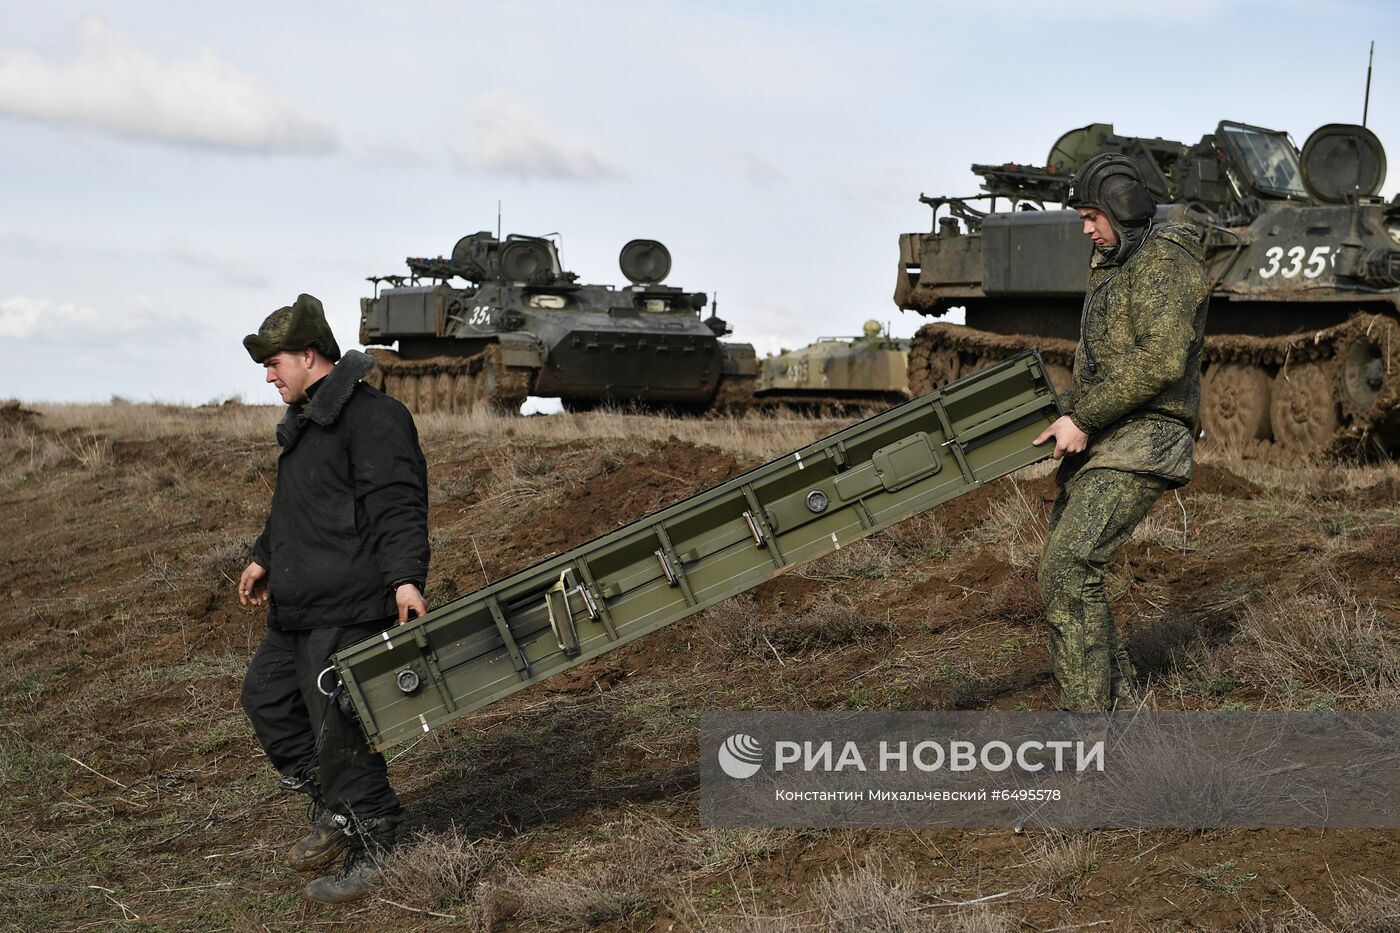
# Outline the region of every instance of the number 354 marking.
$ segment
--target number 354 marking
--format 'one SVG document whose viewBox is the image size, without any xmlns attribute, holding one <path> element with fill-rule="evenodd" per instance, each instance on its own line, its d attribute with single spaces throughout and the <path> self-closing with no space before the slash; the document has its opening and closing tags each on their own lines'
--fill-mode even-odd
<svg viewBox="0 0 1400 933">
<path fill-rule="evenodd" d="M 489 325 L 491 320 L 490 307 L 478 305 L 473 308 L 468 319 L 469 325 L 475 327 L 481 327 Z"/>
<path fill-rule="evenodd" d="M 1267 279 L 1279 274 L 1284 278 L 1294 278 L 1301 272 L 1304 278 L 1314 279 L 1326 271 L 1330 263 L 1336 260 L 1329 246 L 1315 246 L 1309 255 L 1305 246 L 1297 245 L 1286 250 L 1280 246 L 1271 247 L 1265 252 L 1266 264 L 1258 269 L 1258 274 L 1261 279 Z M 1284 263 L 1285 254 L 1288 261 Z"/>
</svg>

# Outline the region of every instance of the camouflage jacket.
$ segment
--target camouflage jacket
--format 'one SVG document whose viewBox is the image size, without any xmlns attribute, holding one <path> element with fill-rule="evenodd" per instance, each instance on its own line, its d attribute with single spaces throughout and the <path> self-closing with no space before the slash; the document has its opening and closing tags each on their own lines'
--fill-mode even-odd
<svg viewBox="0 0 1400 933">
<path fill-rule="evenodd" d="M 1073 383 L 1065 407 L 1075 424 L 1089 435 L 1089 447 L 1081 454 L 1065 459 L 1060 475 L 1063 482 L 1083 468 L 1111 468 L 1158 475 L 1180 486 L 1191 478 L 1192 445 L 1200 397 L 1200 369 L 1209 287 L 1202 261 L 1204 251 L 1199 237 L 1190 226 L 1169 223 L 1158 226 L 1124 264 L 1106 261 L 1097 253 L 1091 267 L 1073 370 Z"/>
</svg>

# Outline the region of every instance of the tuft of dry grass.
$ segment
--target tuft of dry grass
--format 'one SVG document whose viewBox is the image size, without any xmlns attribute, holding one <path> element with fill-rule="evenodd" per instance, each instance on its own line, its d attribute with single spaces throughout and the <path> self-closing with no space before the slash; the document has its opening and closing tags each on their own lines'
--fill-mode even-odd
<svg viewBox="0 0 1400 933">
<path fill-rule="evenodd" d="M 1342 582 L 1331 577 L 1312 590 L 1273 589 L 1250 602 L 1240 616 L 1235 642 L 1239 649 L 1231 660 L 1232 669 L 1284 708 L 1317 706 L 1319 692 L 1357 709 L 1391 709 L 1400 695 L 1400 636 L 1381 615 L 1372 601 L 1363 601 Z"/>
<path fill-rule="evenodd" d="M 383 867 L 381 892 L 384 897 L 417 910 L 455 912 L 464 907 L 470 908 L 467 913 L 476 916 L 484 905 L 476 899 L 478 884 L 502 856 L 503 846 L 492 839 L 472 839 L 463 835 L 454 822 L 447 831 L 417 837 L 396 852 Z"/>
<path fill-rule="evenodd" d="M 1048 511 L 1027 497 L 1021 483 L 1015 477 L 1008 481 L 1012 493 L 994 501 L 979 526 L 974 529 L 970 537 L 978 548 L 991 550 L 1018 571 L 1035 570 L 1043 550 L 1048 520 Z"/>
<path fill-rule="evenodd" d="M 513 869 L 502 886 L 509 899 L 515 902 L 518 917 L 550 930 L 581 930 L 607 924 L 636 925 L 655 914 L 666 899 L 669 875 L 689 863 L 693 841 L 658 823 L 632 817 L 602 828 L 597 838 L 582 840 L 541 872 Z"/>
<path fill-rule="evenodd" d="M 1359 880 L 1350 882 L 1336 893 L 1336 911 L 1332 920 L 1332 928 L 1340 933 L 1391 933 L 1400 928 L 1400 890 L 1390 884 Z"/>
<path fill-rule="evenodd" d="M 751 596 L 742 595 L 714 607 L 707 612 L 705 630 L 714 642 L 729 652 L 771 659 L 775 651 L 783 655 L 843 646 L 874 636 L 888 633 L 892 627 L 887 621 L 869 616 L 850 604 L 833 598 L 822 599 L 805 611 L 766 613 Z"/>
<path fill-rule="evenodd" d="M 1098 868 L 1097 850 L 1092 837 L 1086 834 L 1073 834 L 1049 833 L 1040 843 L 1027 866 L 1035 884 L 1035 891 L 1041 895 L 1072 902 L 1076 899 L 1083 884 Z"/>
<path fill-rule="evenodd" d="M 878 858 L 873 857 L 854 869 L 823 876 L 813 885 L 809 895 L 816 916 L 804 919 L 797 929 L 832 931 L 836 933 L 979 933 L 1008 933 L 1016 927 L 1015 923 L 986 904 L 947 906 L 925 900 L 909 878 L 887 876 Z"/>
</svg>

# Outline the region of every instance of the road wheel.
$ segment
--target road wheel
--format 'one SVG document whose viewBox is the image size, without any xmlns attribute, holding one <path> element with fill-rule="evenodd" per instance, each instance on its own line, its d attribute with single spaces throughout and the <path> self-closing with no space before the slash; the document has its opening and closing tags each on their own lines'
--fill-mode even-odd
<svg viewBox="0 0 1400 933">
<path fill-rule="evenodd" d="M 442 372 L 436 377 L 435 382 L 434 400 L 435 410 L 443 412 L 453 412 L 454 382 L 454 374 L 447 372 Z"/>
<path fill-rule="evenodd" d="M 403 402 L 404 380 L 403 376 L 398 373 L 387 373 L 384 378 L 384 384 L 383 391 L 391 397 Z"/>
<path fill-rule="evenodd" d="M 472 412 L 475 401 L 475 378 L 467 372 L 461 372 L 456 375 L 453 386 L 453 412 L 463 414 Z"/>
<path fill-rule="evenodd" d="M 941 387 L 956 380 L 961 374 L 961 359 L 957 350 L 950 348 L 933 350 L 929 355 L 927 370 L 929 389 Z"/>
<path fill-rule="evenodd" d="M 1242 443 L 1268 439 L 1271 435 L 1271 380 L 1261 368 L 1249 364 L 1218 363 L 1211 366 L 1202 378 L 1200 415 L 1207 439 L 1213 443 Z"/>
<path fill-rule="evenodd" d="M 1274 379 L 1271 415 L 1275 438 L 1287 448 L 1304 451 L 1321 450 L 1327 447 L 1337 432 L 1339 423 L 1338 400 L 1332 375 L 1324 364 L 1316 362 L 1284 367 Z"/>
</svg>

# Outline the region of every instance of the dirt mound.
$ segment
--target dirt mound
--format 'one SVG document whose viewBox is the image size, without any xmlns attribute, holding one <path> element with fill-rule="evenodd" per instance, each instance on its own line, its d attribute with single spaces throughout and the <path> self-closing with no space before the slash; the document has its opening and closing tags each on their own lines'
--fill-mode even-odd
<svg viewBox="0 0 1400 933">
<path fill-rule="evenodd" d="M 41 416 L 38 412 L 25 408 L 16 400 L 0 402 L 0 424 L 7 425 L 31 425 Z"/>
<path fill-rule="evenodd" d="M 1347 497 L 1349 503 L 1359 507 L 1393 508 L 1400 504 L 1400 479 L 1393 477 L 1387 477 L 1381 481 L 1358 490 Z"/>
<path fill-rule="evenodd" d="M 965 534 L 984 522 L 992 506 L 1008 496 L 1022 495 L 1033 505 L 1043 504 L 1047 512 L 1059 492 L 1052 474 L 1027 481 L 1008 478 L 981 487 L 936 507 L 932 514 L 950 535 Z"/>
<path fill-rule="evenodd" d="M 560 497 L 561 506 L 551 512 L 551 519 L 522 528 L 514 543 L 522 551 L 531 551 L 538 560 L 606 533 L 696 493 L 725 482 L 749 468 L 739 464 L 734 456 L 713 447 L 700 447 L 673 437 L 640 457 L 624 459 L 608 453 L 598 458 L 594 472 L 565 486 Z M 590 445 L 575 445 L 587 451 Z"/>
<path fill-rule="evenodd" d="M 1199 464 L 1195 466 L 1192 482 L 1183 491 L 1193 494 L 1212 494 L 1232 499 L 1247 499 L 1257 497 L 1263 490 L 1257 484 L 1238 476 L 1226 469 L 1212 464 Z"/>
</svg>

